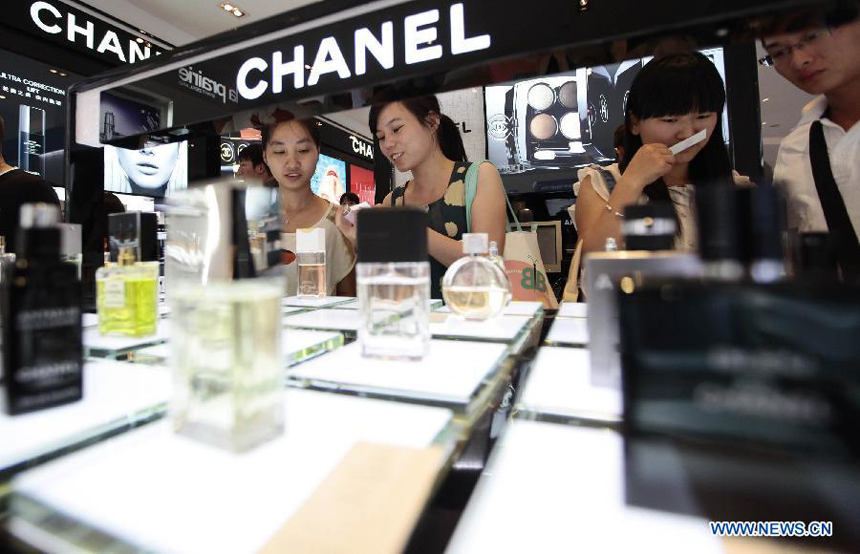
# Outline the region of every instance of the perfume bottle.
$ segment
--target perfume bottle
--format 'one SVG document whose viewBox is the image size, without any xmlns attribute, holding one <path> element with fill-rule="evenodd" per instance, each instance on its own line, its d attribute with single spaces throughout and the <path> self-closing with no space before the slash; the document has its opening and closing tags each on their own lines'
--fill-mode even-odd
<svg viewBox="0 0 860 554">
<path fill-rule="evenodd" d="M 296 249 L 298 269 L 298 280 L 297 297 L 302 298 L 324 298 L 327 294 L 326 271 L 325 228 L 311 228 L 309 229 L 296 229 Z"/>
<path fill-rule="evenodd" d="M 133 248 L 129 246 L 120 246 L 117 265 L 99 268 L 96 273 L 96 301 L 100 333 L 104 335 L 121 335 L 138 337 L 154 334 L 157 326 L 158 280 L 159 262 L 137 262 Z"/>
<path fill-rule="evenodd" d="M 445 302 L 452 311 L 470 320 L 484 320 L 499 315 L 511 299 L 511 289 L 510 284 L 504 272 L 488 258 L 483 256 L 488 250 L 488 235 L 484 233 L 467 233 L 462 236 L 463 252 L 468 255 L 455 261 L 447 270 L 442 280 L 442 292 Z"/>
<path fill-rule="evenodd" d="M 0 234 L 0 291 L 6 291 L 7 284 L 11 282 L 13 274 L 16 257 L 14 253 L 6 253 L 6 244 L 5 237 Z M 7 296 L 5 293 L 0 295 L 0 352 L 3 352 L 3 327 L 6 321 L 9 309 Z M 2 382 L 4 376 L 2 355 L 0 355 L 0 382 Z"/>
<path fill-rule="evenodd" d="M 171 337 L 174 392 L 170 402 L 170 412 L 175 430 L 179 433 L 236 452 L 243 452 L 283 433 L 284 372 L 281 345 L 281 297 L 283 290 L 283 273 L 279 271 L 279 255 L 252 256 L 248 230 L 276 229 L 263 233 L 274 241 L 279 240 L 277 202 L 272 213 L 247 213 L 244 197 L 248 187 L 257 185 L 231 181 L 202 185 L 176 193 L 168 199 L 167 224 L 166 269 L 169 286 L 168 299 L 171 305 Z M 268 252 L 277 253 L 280 244 L 261 245 Z"/>
<path fill-rule="evenodd" d="M 17 237 L 17 257 L 14 267 L 9 267 L 8 261 L 4 263 L 4 277 L 1 281 L 3 312 L 3 367 L 6 385 L 6 411 L 13 415 L 76 401 L 82 398 L 82 355 L 81 290 L 74 265 L 60 260 L 61 236 L 58 226 L 59 212 L 57 206 L 46 204 L 26 204 L 21 209 L 20 223 L 21 229 Z"/>
<path fill-rule="evenodd" d="M 385 208 L 361 209 L 357 214 L 357 234 L 358 260 L 356 271 L 359 307 L 358 339 L 361 345 L 363 356 L 415 360 L 423 358 L 428 351 L 430 338 L 429 321 L 430 273 L 427 245 L 427 214 L 422 210 L 411 208 Z"/>
</svg>

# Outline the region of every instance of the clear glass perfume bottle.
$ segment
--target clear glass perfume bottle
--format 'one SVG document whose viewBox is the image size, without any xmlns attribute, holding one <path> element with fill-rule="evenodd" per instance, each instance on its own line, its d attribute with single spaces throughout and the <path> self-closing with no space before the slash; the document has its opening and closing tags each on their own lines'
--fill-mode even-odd
<svg viewBox="0 0 860 554">
<path fill-rule="evenodd" d="M 302 298 L 322 298 L 327 296 L 325 240 L 325 228 L 312 228 L 310 229 L 297 229 L 296 236 L 296 249 L 298 269 L 298 282 L 297 297 Z"/>
<path fill-rule="evenodd" d="M 429 320 L 430 268 L 427 259 L 427 215 L 423 211 L 410 208 L 373 208 L 359 211 L 357 215 L 358 259 L 356 270 L 359 310 L 358 338 L 364 356 L 400 359 L 421 359 L 427 354 L 430 341 Z"/>
<path fill-rule="evenodd" d="M 281 345 L 281 298 L 283 291 L 283 274 L 278 272 L 280 256 L 252 256 L 248 231 L 273 228 L 277 232 L 264 234 L 273 242 L 258 246 L 268 252 L 279 251 L 279 224 L 276 201 L 272 213 L 251 213 L 245 205 L 242 192 L 252 185 L 230 181 L 200 186 L 176 193 L 168 199 L 166 265 L 170 285 L 172 362 L 174 373 L 174 393 L 170 403 L 171 415 L 176 432 L 236 452 L 243 452 L 283 433 L 284 372 Z"/>
<path fill-rule="evenodd" d="M 119 252 L 118 264 L 99 268 L 96 273 L 96 300 L 100 332 L 105 335 L 119 335 L 139 337 L 155 334 L 157 326 L 158 285 L 159 262 L 136 262 L 133 247 L 121 246 Z"/>
<path fill-rule="evenodd" d="M 447 270 L 442 280 L 442 291 L 444 300 L 452 311 L 470 320 L 484 320 L 500 314 L 511 298 L 511 289 L 510 284 L 504 272 L 488 258 L 481 255 L 487 253 L 488 235 L 483 233 L 465 233 L 462 238 L 463 252 L 468 255 L 455 261 Z"/>
</svg>

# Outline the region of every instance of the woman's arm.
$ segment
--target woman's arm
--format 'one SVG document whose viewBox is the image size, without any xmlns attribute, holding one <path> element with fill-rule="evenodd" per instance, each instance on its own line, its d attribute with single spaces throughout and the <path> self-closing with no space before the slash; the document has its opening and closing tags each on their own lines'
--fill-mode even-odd
<svg viewBox="0 0 860 554">
<path fill-rule="evenodd" d="M 506 204 L 503 187 L 499 173 L 491 163 L 483 163 L 478 170 L 477 189 L 471 212 L 471 233 L 487 233 L 490 241 L 496 241 L 499 247 L 499 251 L 503 253 L 507 219 L 506 214 Z M 428 229 L 428 248 L 430 255 L 445 266 L 449 266 L 463 255 L 462 242 L 450 238 L 438 232 Z"/>
<path fill-rule="evenodd" d="M 612 237 L 621 245 L 621 218 L 617 214 L 623 213 L 624 207 L 637 203 L 646 185 L 655 181 L 670 171 L 674 162 L 674 157 L 665 145 L 655 143 L 642 146 L 638 151 L 611 193 L 608 200 L 604 200 L 595 190 L 590 176 L 583 180 L 577 200 L 575 214 L 577 230 L 583 241 L 583 253 L 604 251 L 606 239 Z"/>
<path fill-rule="evenodd" d="M 339 296 L 356 296 L 357 294 L 355 267 L 353 267 L 349 274 L 340 281 L 336 286 L 336 294 Z"/>
<path fill-rule="evenodd" d="M 356 229 L 354 224 L 344 218 L 344 206 L 338 206 L 335 215 L 335 225 L 348 240 L 354 245 L 357 243 Z M 376 205 L 373 207 L 390 206 L 392 192 L 389 192 L 384 199 L 382 203 Z"/>
</svg>

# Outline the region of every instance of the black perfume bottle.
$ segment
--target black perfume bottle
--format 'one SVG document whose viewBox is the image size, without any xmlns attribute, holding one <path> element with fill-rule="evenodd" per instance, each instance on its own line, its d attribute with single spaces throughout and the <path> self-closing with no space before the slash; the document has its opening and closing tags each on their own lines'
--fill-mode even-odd
<svg viewBox="0 0 860 554">
<path fill-rule="evenodd" d="M 28 204 L 21 208 L 21 229 L 18 235 L 17 258 L 9 279 L 3 279 L 2 295 L 7 308 L 3 315 L 3 361 L 6 388 L 6 412 L 13 415 L 76 401 L 82 398 L 82 355 L 81 290 L 74 264 L 60 261 L 61 232 L 57 225 L 59 212 L 56 206 L 45 204 Z"/>
</svg>

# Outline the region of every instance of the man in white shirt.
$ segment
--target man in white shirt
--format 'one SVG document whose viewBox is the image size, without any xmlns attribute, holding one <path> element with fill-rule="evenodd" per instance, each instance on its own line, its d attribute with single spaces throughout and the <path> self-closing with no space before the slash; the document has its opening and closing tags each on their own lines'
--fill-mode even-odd
<svg viewBox="0 0 860 554">
<path fill-rule="evenodd" d="M 819 195 L 821 163 L 816 164 L 818 179 L 813 176 L 813 165 L 810 160 L 810 141 L 820 120 L 827 156 L 821 155 L 820 160 L 828 159 L 831 172 L 855 236 L 860 237 L 860 104 L 860 22 L 855 11 L 842 17 L 838 24 L 813 24 L 808 18 L 804 23 L 805 27 L 766 37 L 762 42 L 768 56 L 759 61 L 765 65 L 773 65 L 778 73 L 805 92 L 819 95 L 804 108 L 800 122 L 781 143 L 774 173 L 774 182 L 783 187 L 788 199 L 789 227 L 800 232 L 833 231 L 835 217 L 829 208 L 826 216 Z M 823 144 L 818 140 L 819 149 L 823 154 Z M 849 252 L 857 252 L 856 243 Z M 816 142 L 813 138 L 813 156 Z"/>
</svg>

